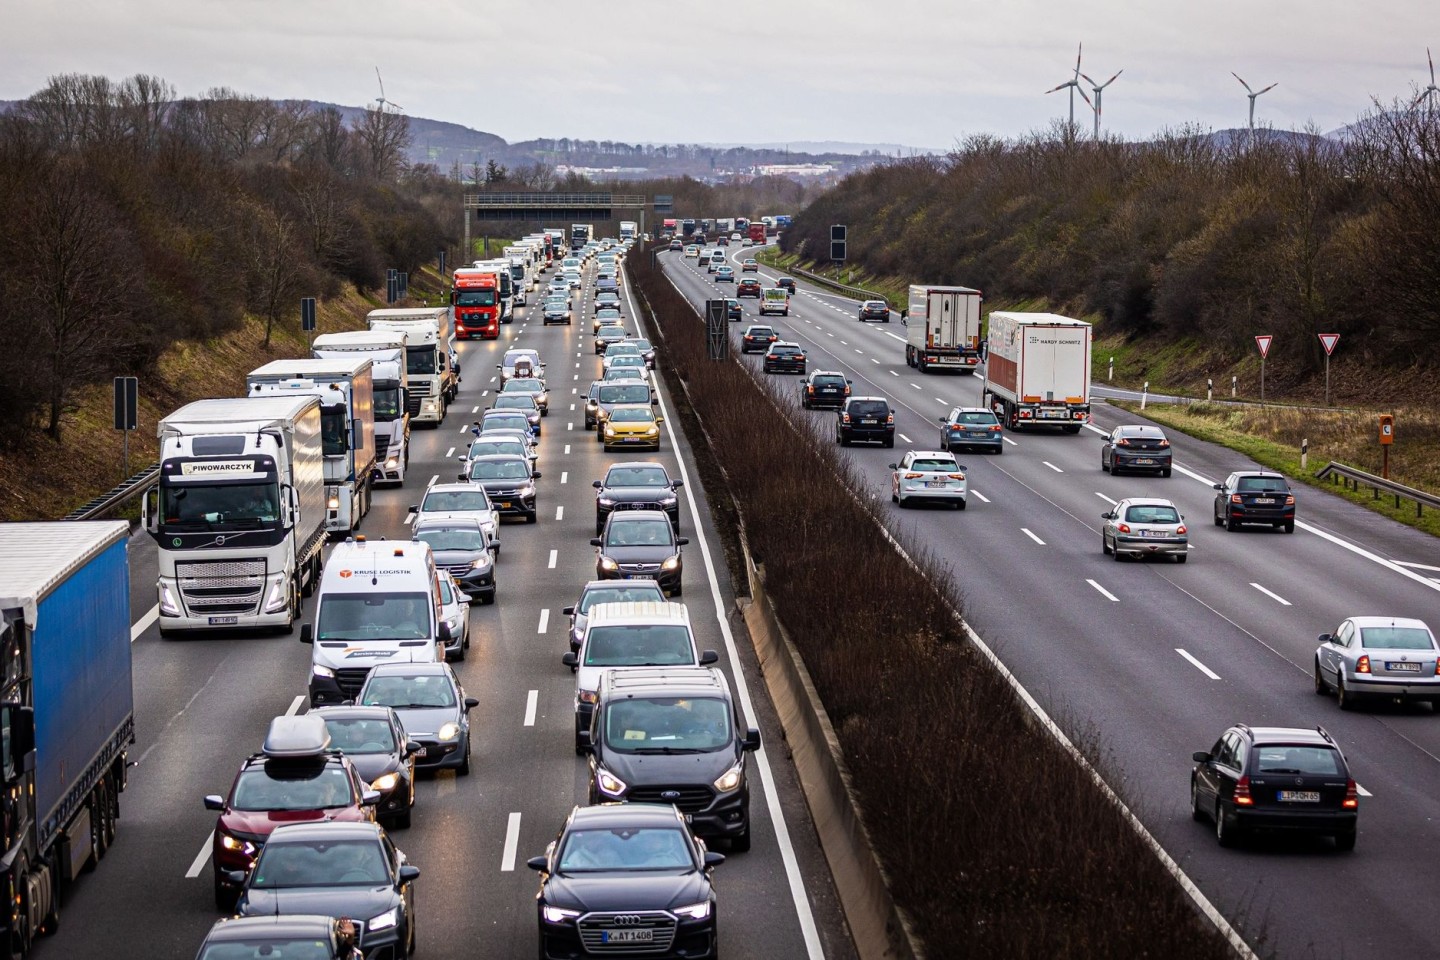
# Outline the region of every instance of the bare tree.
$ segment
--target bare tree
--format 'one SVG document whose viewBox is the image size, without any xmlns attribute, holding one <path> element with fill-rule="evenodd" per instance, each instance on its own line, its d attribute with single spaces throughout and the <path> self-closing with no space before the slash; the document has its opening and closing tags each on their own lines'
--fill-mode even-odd
<svg viewBox="0 0 1440 960">
<path fill-rule="evenodd" d="M 408 116 L 381 108 L 367 108 L 361 122 L 354 131 L 359 140 L 366 172 L 371 176 L 382 181 L 395 181 L 406 165 L 406 152 L 412 141 Z"/>
<path fill-rule="evenodd" d="M 246 273 L 246 304 L 248 309 L 266 320 L 264 346 L 270 346 L 274 326 L 279 320 L 287 305 L 302 295 L 308 279 L 303 260 L 298 254 L 298 232 L 293 222 L 271 207 L 252 202 L 244 250 Z"/>
</svg>

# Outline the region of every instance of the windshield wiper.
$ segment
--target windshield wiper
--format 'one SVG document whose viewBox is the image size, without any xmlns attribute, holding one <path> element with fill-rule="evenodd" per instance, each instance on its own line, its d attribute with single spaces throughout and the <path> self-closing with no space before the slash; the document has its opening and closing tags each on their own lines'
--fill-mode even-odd
<svg viewBox="0 0 1440 960">
<path fill-rule="evenodd" d="M 636 748 L 630 752 L 638 754 L 657 754 L 666 755 L 699 753 L 708 751 L 702 748 L 661 746 L 662 747 L 648 747 Z"/>
</svg>

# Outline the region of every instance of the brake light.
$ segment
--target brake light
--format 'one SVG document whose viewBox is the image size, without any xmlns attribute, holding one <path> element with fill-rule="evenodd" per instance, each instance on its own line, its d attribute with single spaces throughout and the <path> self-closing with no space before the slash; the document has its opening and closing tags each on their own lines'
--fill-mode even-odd
<svg viewBox="0 0 1440 960">
<path fill-rule="evenodd" d="M 1232 494 L 1230 498 L 1231 503 L 1239 504 L 1243 503 L 1242 497 L 1238 494 Z"/>
<path fill-rule="evenodd" d="M 893 412 L 887 416 L 886 424 L 894 424 L 894 417 Z"/>
<path fill-rule="evenodd" d="M 1122 533 L 1131 533 L 1131 528 L 1127 525 L 1129 524 L 1121 523 L 1117 526 L 1117 530 Z"/>
<path fill-rule="evenodd" d="M 1236 806 L 1253 806 L 1254 802 L 1250 792 L 1250 785 L 1248 775 L 1244 775 L 1236 782 L 1233 800 Z"/>
<path fill-rule="evenodd" d="M 1440 676 L 1440 658 L 1437 658 L 1435 672 L 1436 676 Z"/>
<path fill-rule="evenodd" d="M 851 388 L 847 385 L 844 389 L 844 395 L 848 397 L 851 393 Z"/>
<path fill-rule="evenodd" d="M 1115 442 L 1117 446 L 1130 446 L 1130 440 L 1126 438 L 1122 438 Z"/>
<path fill-rule="evenodd" d="M 921 473 L 915 472 L 908 472 L 904 475 L 904 479 L 919 479 L 925 476 Z"/>
<path fill-rule="evenodd" d="M 1295 501 L 1295 497 L 1292 495 L 1287 495 L 1285 502 L 1287 506 L 1294 505 Z"/>
<path fill-rule="evenodd" d="M 999 432 L 1003 429 L 1000 424 L 990 425 L 989 430 L 992 432 Z"/>
<path fill-rule="evenodd" d="M 1160 448 L 1167 448 L 1170 446 L 1170 442 L 1166 439 L 1162 439 L 1159 443 Z"/>
<path fill-rule="evenodd" d="M 1177 534 L 1184 534 L 1187 532 L 1187 528 L 1182 524 L 1177 529 Z"/>
<path fill-rule="evenodd" d="M 965 475 L 962 473 L 954 473 L 946 475 L 951 479 L 963 481 L 965 479 Z"/>
<path fill-rule="evenodd" d="M 841 416 L 842 422 L 849 423 L 851 419 L 850 415 L 847 413 L 842 413 Z"/>
<path fill-rule="evenodd" d="M 1358 673 L 1370 674 L 1372 672 L 1369 655 L 1362 655 L 1357 662 L 1355 670 Z"/>
<path fill-rule="evenodd" d="M 1342 809 L 1353 810 L 1358 809 L 1358 790 L 1356 782 L 1352 779 L 1347 779 L 1346 792 L 1344 800 L 1342 802 Z"/>
</svg>

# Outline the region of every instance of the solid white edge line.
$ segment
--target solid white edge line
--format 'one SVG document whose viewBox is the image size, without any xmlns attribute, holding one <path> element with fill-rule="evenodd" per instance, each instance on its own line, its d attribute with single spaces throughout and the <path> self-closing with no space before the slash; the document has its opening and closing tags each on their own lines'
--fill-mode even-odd
<svg viewBox="0 0 1440 960">
<path fill-rule="evenodd" d="M 1204 664 L 1195 657 L 1185 650 L 1181 648 L 1175 648 L 1176 652 L 1212 680 L 1221 680 L 1220 676 L 1211 670 Z"/>
<path fill-rule="evenodd" d="M 1094 589 L 1107 599 L 1113 602 L 1119 602 L 1119 598 L 1115 596 L 1093 579 L 1086 579 L 1086 583 L 1093 587 Z"/>
<path fill-rule="evenodd" d="M 207 836 L 201 850 L 185 873 L 187 879 L 197 878 L 211 856 L 214 837 L 214 829 Z"/>
<path fill-rule="evenodd" d="M 990 499 L 972 488 L 967 491 L 967 496 L 972 496 L 984 503 L 990 503 Z"/>
<path fill-rule="evenodd" d="M 765 795 L 767 810 L 777 835 L 777 840 L 808 958 L 812 960 L 823 960 L 824 954 L 786 820 L 779 799 L 766 748 L 764 744 L 754 755 Z M 756 718 L 756 713 L 724 606 L 714 562 L 694 494 L 694 487 L 683 456 L 679 456 L 677 450 L 677 461 L 693 521 L 694 537 L 701 551 L 718 622 L 732 667 L 731 672 L 747 718 Z M 657 394 L 662 416 L 672 423 L 663 394 Z M 626 296 L 638 325 L 639 315 L 627 282 Z"/>
<path fill-rule="evenodd" d="M 1373 796 L 1373 794 L 1357 782 L 1356 786 L 1357 792 L 1360 796 L 1367 797 Z"/>
<path fill-rule="evenodd" d="M 1022 532 L 1039 545 L 1046 545 L 1044 541 L 1027 528 L 1021 528 Z"/>
<path fill-rule="evenodd" d="M 158 602 L 138 620 L 132 625 L 131 632 L 131 641 L 132 643 L 149 628 L 149 626 L 158 620 L 159 613 Z"/>
<path fill-rule="evenodd" d="M 1256 582 L 1250 582 L 1250 585 L 1254 588 L 1285 606 L 1293 605 L 1287 600 Z"/>
<path fill-rule="evenodd" d="M 549 608 L 544 608 L 540 612 L 538 628 L 537 632 L 542 635 L 547 631 L 549 618 Z"/>
<path fill-rule="evenodd" d="M 535 725 L 538 703 L 538 690 L 533 689 L 528 691 L 523 725 L 531 728 Z"/>
<path fill-rule="evenodd" d="M 515 868 L 516 855 L 518 847 L 520 822 L 522 816 L 520 812 L 511 812 L 508 817 L 501 867 L 501 872 L 512 872 Z"/>
</svg>

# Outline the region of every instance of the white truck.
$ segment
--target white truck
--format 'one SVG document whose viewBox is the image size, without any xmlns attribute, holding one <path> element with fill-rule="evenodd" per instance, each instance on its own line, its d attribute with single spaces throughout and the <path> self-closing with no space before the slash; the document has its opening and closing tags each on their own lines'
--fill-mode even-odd
<svg viewBox="0 0 1440 960">
<path fill-rule="evenodd" d="M 628 239 L 633 240 L 638 238 L 638 223 L 633 221 L 621 221 L 619 224 L 619 239 L 623 241 Z"/>
<path fill-rule="evenodd" d="M 371 485 L 376 458 L 373 374 L 373 361 L 352 355 L 339 359 L 280 359 L 266 364 L 247 375 L 248 396 L 317 396 L 321 402 L 322 436 L 325 459 L 327 531 L 333 534 L 347 534 L 357 529 L 369 510 L 372 492 Z"/>
<path fill-rule="evenodd" d="M 312 395 L 196 400 L 159 421 L 160 479 L 141 502 L 143 523 L 158 545 L 158 626 L 162 636 L 184 630 L 269 627 L 288 633 L 301 614 L 302 599 L 319 582 L 326 531 L 325 469 L 320 400 Z"/>
<path fill-rule="evenodd" d="M 514 318 L 513 311 L 517 287 L 513 276 L 509 257 L 480 261 L 474 261 L 472 267 L 477 270 L 496 273 L 500 279 L 499 296 L 499 323 L 512 323 Z"/>
<path fill-rule="evenodd" d="M 995 411 L 1005 425 L 1012 429 L 1029 426 L 1057 426 L 1067 433 L 1077 433 L 1089 419 L 1092 330 L 1088 322 L 1052 314 L 995 311 L 989 314 L 988 351 L 982 402 Z"/>
<path fill-rule="evenodd" d="M 373 381 L 375 466 L 372 471 L 372 483 L 403 484 L 409 456 L 410 416 L 407 407 L 408 380 L 406 360 L 406 335 L 403 331 L 363 330 L 319 335 L 312 342 L 312 353 L 316 358 L 341 360 L 351 358 L 365 358 L 371 360 Z"/>
<path fill-rule="evenodd" d="M 451 363 L 452 338 L 449 307 L 436 308 L 382 309 L 370 311 L 366 318 L 369 330 L 399 331 L 407 334 L 406 352 L 409 414 L 413 421 L 438 426 L 443 420 L 448 407 L 458 393 L 458 376 Z"/>
<path fill-rule="evenodd" d="M 908 303 L 905 318 L 907 339 L 905 356 L 907 364 L 923 373 L 939 370 L 955 370 L 972 375 L 980 364 L 982 295 L 980 291 L 967 287 L 911 285 L 908 290 Z"/>
</svg>

